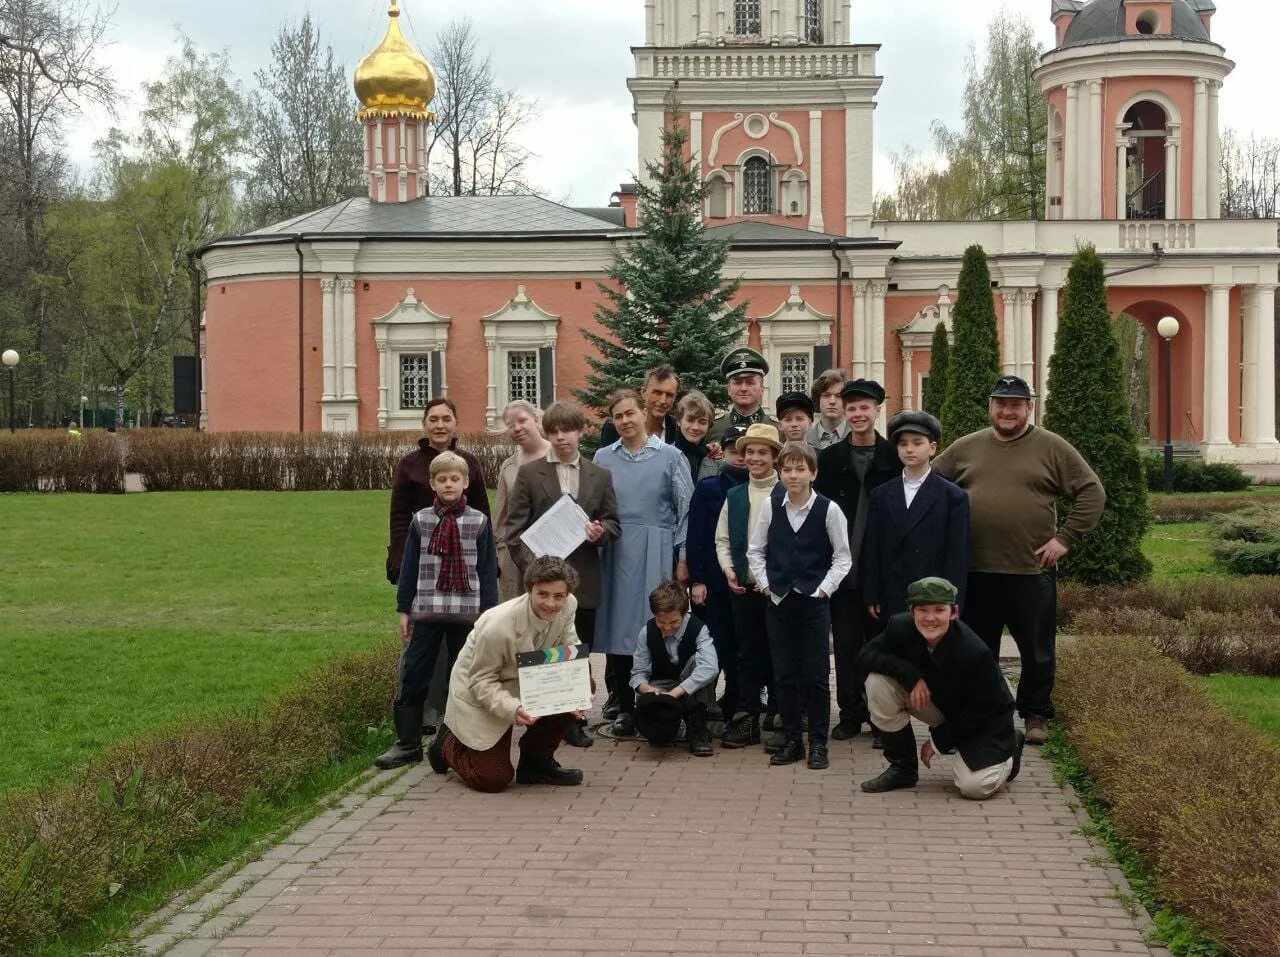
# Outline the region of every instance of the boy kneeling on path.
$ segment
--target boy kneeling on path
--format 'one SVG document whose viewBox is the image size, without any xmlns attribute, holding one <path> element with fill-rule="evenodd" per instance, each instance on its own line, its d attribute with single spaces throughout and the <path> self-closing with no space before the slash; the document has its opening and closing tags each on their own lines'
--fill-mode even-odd
<svg viewBox="0 0 1280 957">
<path fill-rule="evenodd" d="M 963 797 L 981 801 L 991 797 L 1019 774 L 1025 735 L 1013 727 L 1013 697 L 994 657 L 984 642 L 958 618 L 956 586 L 944 578 L 930 577 L 913 582 L 907 592 L 908 613 L 892 616 L 884 632 L 867 644 L 859 655 L 858 666 L 867 675 L 866 690 L 872 720 L 881 733 L 884 755 L 891 765 L 877 777 L 861 784 L 862 791 L 877 793 L 916 786 L 919 777 L 911 718 L 915 717 L 929 725 L 931 738 L 921 747 L 920 758 L 929 768 L 936 753 L 950 755 L 953 778 Z"/>
<path fill-rule="evenodd" d="M 426 753 L 433 771 L 443 774 L 452 768 L 467 787 L 491 793 L 503 790 L 514 779 L 523 784 L 578 785 L 584 780 L 581 770 L 562 768 L 553 755 L 580 716 L 577 712 L 532 717 L 520 703 L 517 654 L 579 644 L 574 625 L 577 602 L 571 593 L 578 583 L 578 574 L 566 560 L 547 556 L 533 559 L 524 575 L 526 594 L 481 614 L 454 666 L 444 721 Z M 513 767 L 510 754 L 513 725 L 528 728 L 519 743 L 521 754 L 518 766 Z"/>
<path fill-rule="evenodd" d="M 630 683 L 637 694 L 635 716 L 637 730 L 653 745 L 669 745 L 675 741 L 682 718 L 685 722 L 690 753 L 696 756 L 712 756 L 712 747 L 707 722 L 708 707 L 715 703 L 715 683 L 720 668 L 710 633 L 701 621 L 689 613 L 689 598 L 683 586 L 671 579 L 656 587 L 649 597 L 649 606 L 653 616 L 638 635 Z"/>
</svg>

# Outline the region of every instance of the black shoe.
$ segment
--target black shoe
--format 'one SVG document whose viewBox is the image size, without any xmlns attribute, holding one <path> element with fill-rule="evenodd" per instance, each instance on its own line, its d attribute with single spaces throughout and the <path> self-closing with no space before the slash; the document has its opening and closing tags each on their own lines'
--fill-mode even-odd
<svg viewBox="0 0 1280 957">
<path fill-rule="evenodd" d="M 770 765 L 778 766 L 796 763 L 804 759 L 805 755 L 804 747 L 801 741 L 797 739 L 792 739 L 785 742 L 779 750 L 770 757 Z"/>
<path fill-rule="evenodd" d="M 636 729 L 633 715 L 629 714 L 619 714 L 613 722 L 611 726 L 611 735 L 616 738 L 623 737 L 636 737 Z"/>
<path fill-rule="evenodd" d="M 540 758 L 522 754 L 516 772 L 516 779 L 518 783 L 527 785 L 540 784 L 559 786 L 569 786 L 580 785 L 583 781 L 583 774 L 581 770 L 564 768 L 552 758 Z"/>
<path fill-rule="evenodd" d="M 714 704 L 707 707 L 706 718 L 707 722 L 724 722 L 724 713 L 719 704 Z"/>
<path fill-rule="evenodd" d="M 782 731 L 774 731 L 764 738 L 763 748 L 766 754 L 774 754 L 778 752 L 785 746 L 787 739 L 786 734 Z"/>
<path fill-rule="evenodd" d="M 843 719 L 842 718 L 830 732 L 830 737 L 835 740 L 848 740 L 859 735 L 861 731 L 861 722 Z"/>
<path fill-rule="evenodd" d="M 884 746 L 881 732 L 872 725 L 872 740 L 871 745 L 873 750 L 883 750 Z"/>
<path fill-rule="evenodd" d="M 427 759 L 433 771 L 439 774 L 444 774 L 448 772 L 449 766 L 443 751 L 446 736 L 452 734 L 442 721 L 439 730 L 432 739 L 426 753 Z"/>
<path fill-rule="evenodd" d="M 594 737 L 589 734 L 582 723 L 575 722 L 566 735 L 564 743 L 569 746 L 579 748 L 588 748 L 594 745 Z"/>
<path fill-rule="evenodd" d="M 738 712 L 727 727 L 722 739 L 722 746 L 727 749 L 740 749 L 759 743 L 761 739 L 758 716 L 749 714 L 745 712 Z"/>
<path fill-rule="evenodd" d="M 611 721 L 618 717 L 620 711 L 620 707 L 616 693 L 610 692 L 602 711 L 602 717 L 607 721 Z"/>
<path fill-rule="evenodd" d="M 1006 782 L 1011 782 L 1015 780 L 1020 773 L 1025 742 L 1025 734 L 1021 731 L 1015 731 L 1016 737 L 1015 748 L 1012 758 L 1013 764 Z"/>
<path fill-rule="evenodd" d="M 826 745 L 815 745 L 811 744 L 809 750 L 807 765 L 808 769 L 820 770 L 827 769 L 829 765 L 828 749 Z"/>
<path fill-rule="evenodd" d="M 686 721 L 689 751 L 692 755 L 702 757 L 712 756 L 713 752 L 711 736 L 708 729 L 705 710 L 691 712 Z"/>
<path fill-rule="evenodd" d="M 423 760 L 422 737 L 422 708 L 400 707 L 393 710 L 393 718 L 397 735 L 397 739 L 391 748 L 378 757 L 374 763 L 377 768 L 387 770 L 398 768 L 411 763 L 419 763 Z"/>
<path fill-rule="evenodd" d="M 889 767 L 877 777 L 863 782 L 860 786 L 863 791 L 870 793 L 882 793 L 894 790 L 913 787 L 918 783 L 918 766 L 915 748 L 915 736 L 910 724 L 896 732 L 881 732 L 885 756 L 889 763 Z"/>
</svg>

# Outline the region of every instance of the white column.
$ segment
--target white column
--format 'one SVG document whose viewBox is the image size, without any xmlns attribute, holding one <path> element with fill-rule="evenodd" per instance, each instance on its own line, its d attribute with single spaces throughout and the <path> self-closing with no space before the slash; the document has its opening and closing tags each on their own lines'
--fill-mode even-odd
<svg viewBox="0 0 1280 957">
<path fill-rule="evenodd" d="M 377 418 L 379 429 L 385 429 L 388 421 L 388 397 L 390 378 L 390 354 L 388 350 L 388 343 L 384 338 L 376 342 L 378 353 L 379 375 Z"/>
<path fill-rule="evenodd" d="M 697 41 L 698 45 L 710 45 L 712 41 L 712 6 L 713 0 L 698 0 L 698 20 Z"/>
<path fill-rule="evenodd" d="M 638 174 L 642 183 L 649 184 L 649 179 L 647 167 L 648 162 L 655 162 L 660 158 L 664 115 L 660 107 L 645 107 L 637 111 L 638 140 L 640 161 Z"/>
<path fill-rule="evenodd" d="M 1240 412 L 1241 416 L 1241 444 L 1251 444 L 1251 438 L 1256 432 L 1256 404 L 1251 401 L 1256 392 L 1258 358 L 1256 349 L 1258 316 L 1256 310 L 1257 286 L 1241 287 L 1241 308 L 1240 312 L 1241 346 L 1240 360 L 1241 372 Z"/>
<path fill-rule="evenodd" d="M 870 309 L 869 283 L 865 281 L 858 281 L 853 284 L 853 353 L 851 365 L 852 378 L 869 378 L 868 356 L 869 352 L 868 332 Z"/>
<path fill-rule="evenodd" d="M 888 288 L 887 282 L 878 281 L 871 283 L 871 297 L 872 301 L 870 339 L 870 378 L 883 386 L 885 379 L 885 334 L 886 316 L 885 301 Z M 885 431 L 887 416 L 886 408 L 882 404 L 877 421 L 877 427 L 881 434 Z"/>
<path fill-rule="evenodd" d="M 374 149 L 374 157 L 375 175 L 377 183 L 376 192 L 376 201 L 385 202 L 387 198 L 385 150 L 385 126 L 382 118 L 377 118 L 376 123 Z"/>
<path fill-rule="evenodd" d="M 810 164 L 809 179 L 809 229 L 818 232 L 826 231 L 823 212 L 823 166 L 822 111 L 814 110 L 809 113 L 810 124 L 809 149 Z"/>
<path fill-rule="evenodd" d="M 1048 395 L 1048 379 L 1050 359 L 1054 351 L 1058 325 L 1059 303 L 1059 287 L 1046 286 L 1041 288 L 1040 297 L 1039 349 L 1037 382 L 1038 402 L 1041 409 Z"/>
<path fill-rule="evenodd" d="M 369 195 L 371 199 L 376 197 L 376 187 L 373 172 L 373 123 L 366 122 L 363 129 L 364 157 L 366 178 L 369 185 Z"/>
<path fill-rule="evenodd" d="M 1018 326 L 1017 320 L 1018 302 L 1018 290 L 1009 288 L 1001 290 L 1003 307 L 1001 355 L 1002 375 L 1015 375 L 1017 370 Z"/>
<path fill-rule="evenodd" d="M 703 137 L 703 111 L 689 111 L 689 128 L 691 155 L 693 162 L 693 168 L 697 174 L 699 181 L 703 179 L 704 169 L 704 160 L 702 143 Z"/>
<path fill-rule="evenodd" d="M 914 396 L 913 392 L 914 384 L 913 357 L 913 350 L 905 348 L 902 351 L 902 363 L 903 385 L 902 410 L 914 410 Z"/>
<path fill-rule="evenodd" d="M 874 190 L 872 176 L 874 161 L 874 114 L 871 106 L 864 104 L 845 103 L 846 129 L 845 157 L 846 197 L 846 224 L 845 235 L 865 235 L 871 223 Z"/>
<path fill-rule="evenodd" d="M 1206 337 L 1204 386 L 1204 444 L 1208 446 L 1229 444 L 1229 426 L 1230 422 L 1229 393 L 1230 372 L 1229 361 L 1229 330 L 1230 324 L 1229 299 L 1232 286 L 1228 284 L 1215 284 L 1209 288 L 1207 296 Z"/>
<path fill-rule="evenodd" d="M 1049 134 L 1046 150 L 1046 177 L 1045 208 L 1044 215 L 1046 220 L 1061 218 L 1061 205 L 1055 208 L 1051 203 L 1055 190 L 1059 188 L 1061 159 L 1059 153 L 1061 146 L 1061 140 Z M 1059 204 L 1061 199 L 1059 194 Z"/>
<path fill-rule="evenodd" d="M 781 39 L 784 44 L 793 44 L 799 41 L 798 22 L 798 0 L 782 0 L 781 5 L 782 20 Z"/>
<path fill-rule="evenodd" d="M 331 400 L 336 398 L 335 388 L 337 361 L 337 339 L 335 335 L 335 310 L 334 295 L 336 287 L 336 279 L 326 278 L 321 280 L 322 296 L 322 338 L 323 360 L 323 389 L 322 400 Z"/>
<path fill-rule="evenodd" d="M 1214 219 L 1221 218 L 1222 191 L 1221 170 L 1221 137 L 1219 107 L 1220 82 L 1214 80 L 1209 86 L 1208 119 L 1209 146 L 1206 172 L 1207 182 L 1207 218 Z"/>
<path fill-rule="evenodd" d="M 1035 375 L 1034 311 L 1035 289 L 1023 289 L 1019 294 L 1018 329 L 1018 374 L 1034 388 Z"/>
<path fill-rule="evenodd" d="M 357 399 L 356 324 L 355 285 L 354 279 L 344 279 L 340 281 L 341 299 L 342 360 L 343 366 L 341 378 L 342 386 L 341 394 L 344 399 Z"/>
<path fill-rule="evenodd" d="M 645 0 L 645 37 L 646 46 L 657 46 L 655 31 L 656 14 L 655 10 L 656 0 Z"/>
<path fill-rule="evenodd" d="M 1180 144 L 1180 124 L 1169 124 L 1165 147 L 1166 178 L 1165 185 L 1165 201 L 1166 219 L 1179 219 L 1183 214 L 1179 206 L 1181 197 Z"/>
<path fill-rule="evenodd" d="M 399 158 L 398 179 L 398 192 L 399 202 L 407 202 L 409 198 L 407 190 L 408 182 L 408 157 L 407 132 L 407 121 L 405 117 L 400 117 L 398 131 L 398 154 Z"/>
<path fill-rule="evenodd" d="M 1064 219 L 1077 219 L 1077 186 L 1080 150 L 1080 122 L 1079 83 L 1066 83 L 1067 106 L 1066 111 L 1066 133 L 1064 147 L 1064 169 L 1062 205 Z"/>
<path fill-rule="evenodd" d="M 1116 143 L 1116 219 L 1122 221 L 1127 218 L 1127 159 L 1128 139 L 1122 134 L 1117 136 Z"/>
<path fill-rule="evenodd" d="M 490 427 L 495 426 L 498 420 L 498 386 L 497 377 L 498 373 L 497 344 L 496 337 L 486 337 L 486 346 L 488 354 L 488 379 L 487 392 L 486 421 Z"/>
<path fill-rule="evenodd" d="M 1195 79 L 1194 106 L 1193 152 L 1194 158 L 1192 171 L 1193 187 L 1193 219 L 1206 219 L 1208 204 L 1208 184 L 1207 169 L 1209 161 L 1209 144 L 1208 127 L 1209 119 L 1208 96 L 1208 82 L 1203 79 Z"/>
<path fill-rule="evenodd" d="M 202 314 L 199 330 L 199 359 L 200 381 L 198 416 L 198 429 L 205 432 L 208 428 L 207 359 L 207 344 L 206 321 L 205 315 Z M 81 408 L 81 428 L 83 428 L 83 408 Z M 303 383 L 299 382 L 299 389 L 303 389 Z"/>
<path fill-rule="evenodd" d="M 1102 170 L 1104 137 L 1103 133 L 1102 104 L 1103 85 L 1101 80 L 1088 80 L 1089 100 L 1089 118 L 1090 130 L 1085 142 L 1089 151 L 1087 164 L 1083 167 L 1087 170 L 1088 182 L 1084 194 L 1088 199 L 1085 218 L 1094 219 L 1101 219 L 1103 215 L 1102 206 Z"/>
<path fill-rule="evenodd" d="M 1252 363 L 1256 370 L 1252 383 L 1253 389 L 1244 391 L 1245 408 L 1253 413 L 1248 419 L 1253 428 L 1246 430 L 1243 439 L 1245 444 L 1257 446 L 1273 446 L 1280 444 L 1277 440 L 1275 406 L 1276 394 L 1275 309 L 1276 285 L 1258 285 L 1253 300 L 1252 341 L 1246 340 L 1244 344 L 1246 351 L 1252 353 Z"/>
</svg>

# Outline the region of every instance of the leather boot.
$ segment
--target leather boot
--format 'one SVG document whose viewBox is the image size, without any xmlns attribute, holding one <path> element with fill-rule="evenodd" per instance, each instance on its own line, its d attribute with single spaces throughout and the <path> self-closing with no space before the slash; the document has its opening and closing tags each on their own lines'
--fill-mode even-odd
<svg viewBox="0 0 1280 957">
<path fill-rule="evenodd" d="M 375 766 L 380 769 L 387 770 L 401 767 L 407 764 L 421 762 L 423 758 L 422 737 L 422 725 L 423 711 L 422 707 L 398 707 L 393 710 L 393 718 L 398 740 L 390 748 L 375 760 Z"/>
<path fill-rule="evenodd" d="M 564 742 L 568 746 L 580 748 L 587 748 L 592 747 L 594 743 L 594 739 L 586 730 L 586 724 L 585 720 L 581 720 L 574 723 L 566 735 Z"/>
<path fill-rule="evenodd" d="M 689 750 L 692 755 L 701 757 L 712 756 L 713 752 L 711 737 L 707 722 L 707 709 L 703 707 L 694 707 L 686 717 L 686 725 Z"/>
<path fill-rule="evenodd" d="M 861 784 L 861 790 L 870 793 L 879 793 L 916 786 L 918 779 L 918 761 L 916 752 L 914 732 L 909 722 L 902 730 L 894 732 L 881 732 L 884 756 L 889 762 L 889 767 L 878 776 Z"/>
<path fill-rule="evenodd" d="M 581 770 L 564 768 L 553 758 L 545 758 L 522 753 L 516 769 L 516 781 L 521 784 L 542 784 L 558 786 L 571 786 L 580 785 L 583 781 L 583 774 Z"/>
<path fill-rule="evenodd" d="M 741 749 L 760 742 L 760 731 L 759 716 L 749 714 L 745 712 L 738 712 L 727 727 L 722 739 L 722 746 L 728 749 Z"/>
<path fill-rule="evenodd" d="M 443 774 L 448 773 L 449 765 L 444 755 L 444 746 L 446 737 L 452 734 L 442 720 L 438 732 L 431 740 L 426 751 L 426 757 L 431 767 L 436 773 Z"/>
<path fill-rule="evenodd" d="M 1016 739 L 1014 752 L 1012 758 L 1013 764 L 1006 782 L 1012 782 L 1017 778 L 1021 770 L 1023 753 L 1026 740 L 1025 734 L 1021 731 L 1015 731 Z"/>
</svg>

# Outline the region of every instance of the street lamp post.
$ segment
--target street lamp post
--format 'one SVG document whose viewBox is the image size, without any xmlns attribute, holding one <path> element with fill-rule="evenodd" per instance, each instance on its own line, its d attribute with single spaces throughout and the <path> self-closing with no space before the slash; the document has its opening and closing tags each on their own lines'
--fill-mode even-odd
<svg viewBox="0 0 1280 957">
<path fill-rule="evenodd" d="M 1164 468 L 1163 485 L 1165 493 L 1171 493 L 1173 489 L 1172 405 L 1172 340 L 1178 334 L 1180 326 L 1178 320 L 1170 315 L 1160 319 L 1157 325 L 1157 331 L 1163 340 L 1163 379 L 1165 436 L 1164 449 Z"/>
<path fill-rule="evenodd" d="M 9 378 L 9 426 L 11 433 L 15 432 L 15 369 L 21 359 L 17 350 L 7 349 L 0 356 L 0 362 L 8 368 Z"/>
<path fill-rule="evenodd" d="M 80 398 L 79 422 L 79 426 L 83 431 L 84 425 L 84 421 L 85 407 L 89 400 L 87 396 L 83 395 Z"/>
</svg>

